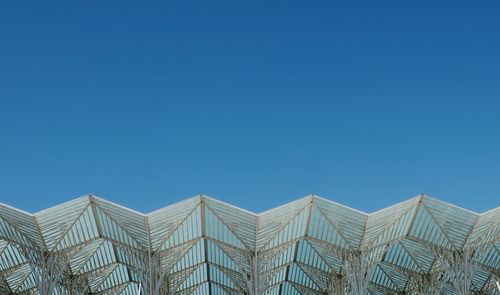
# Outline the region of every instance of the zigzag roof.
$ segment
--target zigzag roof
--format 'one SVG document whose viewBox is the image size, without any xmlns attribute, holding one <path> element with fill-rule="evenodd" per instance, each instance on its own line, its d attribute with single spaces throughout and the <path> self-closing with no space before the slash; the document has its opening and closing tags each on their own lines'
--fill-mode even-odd
<svg viewBox="0 0 500 295">
<path fill-rule="evenodd" d="M 473 280 L 474 290 L 489 290 L 500 273 L 500 207 L 479 214 L 424 195 L 419 196 L 373 213 L 365 213 L 317 196 L 312 195 L 261 213 L 250 212 L 203 195 L 197 196 L 146 214 L 135 211 L 92 195 L 88 195 L 32 214 L 0 203 L 0 287 L 16 294 L 36 289 L 36 266 L 31 253 L 41 251 L 52 253 L 65 253 L 69 258 L 67 271 L 73 277 L 81 277 L 92 294 L 134 294 L 141 280 L 136 270 L 138 266 L 133 253 L 170 253 L 161 260 L 161 268 L 167 270 L 175 283 L 172 287 L 179 294 L 237 294 L 249 289 L 244 275 L 251 272 L 250 256 L 259 255 L 273 274 L 266 287 L 267 294 L 323 294 L 327 287 L 326 280 L 342 268 L 341 253 L 348 251 L 365 254 L 375 263 L 370 280 L 370 291 L 374 294 L 406 291 L 412 278 L 417 275 L 432 274 L 439 267 L 438 254 L 444 251 L 461 251 L 472 248 L 480 263 Z M 443 289 L 450 294 L 454 294 L 450 286 Z"/>
</svg>

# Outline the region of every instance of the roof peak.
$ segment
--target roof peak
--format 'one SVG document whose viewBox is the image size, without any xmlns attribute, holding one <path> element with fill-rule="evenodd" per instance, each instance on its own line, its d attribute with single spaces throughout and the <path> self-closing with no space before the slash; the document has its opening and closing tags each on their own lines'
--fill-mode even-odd
<svg viewBox="0 0 500 295">
<path fill-rule="evenodd" d="M 170 204 L 147 213 L 137 211 L 128 207 L 107 199 L 98 196 L 94 194 L 87 194 L 71 200 L 46 208 L 34 213 L 27 212 L 21 209 L 0 202 L 0 207 L 4 207 L 24 213 L 24 214 L 35 215 L 69 205 L 76 202 L 87 202 L 92 203 L 96 201 L 106 203 L 113 206 L 119 207 L 127 211 L 146 216 L 163 210 L 167 208 L 180 205 L 180 204 L 198 199 L 200 203 L 207 199 L 212 202 L 216 202 L 250 214 L 258 216 L 269 213 L 273 211 L 292 206 L 296 204 L 319 201 L 325 202 L 361 213 L 367 215 L 372 215 L 377 213 L 412 201 L 420 203 L 427 201 L 440 203 L 461 210 L 480 215 L 480 214 L 496 210 L 500 207 L 493 208 L 481 213 L 470 210 L 436 198 L 427 194 L 420 194 L 416 196 L 394 204 L 390 206 L 382 208 L 373 212 L 365 212 L 355 208 L 339 203 L 327 198 L 314 194 L 310 194 L 303 197 L 267 210 L 257 213 L 248 210 L 204 194 L 198 194 L 180 201 Z"/>
</svg>

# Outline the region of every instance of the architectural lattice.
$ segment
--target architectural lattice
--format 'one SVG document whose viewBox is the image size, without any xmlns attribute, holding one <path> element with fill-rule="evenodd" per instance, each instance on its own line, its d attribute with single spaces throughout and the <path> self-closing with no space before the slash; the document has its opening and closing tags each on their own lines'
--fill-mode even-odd
<svg viewBox="0 0 500 295">
<path fill-rule="evenodd" d="M 258 295 L 407 294 L 500 294 L 495 284 L 500 278 L 500 207 L 480 214 L 422 195 L 377 212 L 367 214 L 316 196 L 310 196 L 260 214 L 255 214 L 201 195 L 147 214 L 143 214 L 94 196 L 90 195 L 32 214 L 0 204 L 0 294 L 81 295 L 99 294 L 148 295 L 205 295 Z"/>
</svg>

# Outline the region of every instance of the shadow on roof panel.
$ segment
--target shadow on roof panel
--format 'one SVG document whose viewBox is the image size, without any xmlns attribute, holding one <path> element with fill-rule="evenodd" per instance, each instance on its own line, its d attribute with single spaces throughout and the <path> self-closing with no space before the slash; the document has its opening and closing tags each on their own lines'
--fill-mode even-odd
<svg viewBox="0 0 500 295">
<path fill-rule="evenodd" d="M 410 236 L 426 244 L 449 249 L 461 249 L 467 240 L 478 217 L 478 214 L 429 197 L 423 197 L 422 201 L 414 221 L 410 230 Z"/>
<path fill-rule="evenodd" d="M 35 219 L 32 215 L 25 212 L 0 203 L 0 239 L 5 238 L 3 239 L 14 241 L 27 246 L 43 247 L 43 241 L 37 226 Z"/>
<path fill-rule="evenodd" d="M 183 224 L 188 223 L 187 228 L 196 233 L 192 236 L 199 236 L 201 233 L 201 213 L 200 209 L 201 200 L 199 196 L 197 196 L 161 209 L 160 209 L 148 214 L 147 217 L 149 228 L 149 234 L 151 238 L 151 246 L 154 251 L 161 247 L 165 242 L 171 238 L 175 231 L 184 231 Z M 195 218 L 191 215 L 198 214 Z"/>
<path fill-rule="evenodd" d="M 279 207 L 262 213 L 258 215 L 257 224 L 257 237 L 256 248 L 260 249 L 264 247 L 294 220 L 294 219 L 303 217 L 299 214 L 304 214 L 304 210 L 307 210 L 307 207 L 311 205 L 313 197 L 309 196 Z M 303 234 L 305 234 L 305 227 L 302 228 Z M 303 216 L 307 219 L 309 216 Z M 300 230 L 298 227 L 296 230 Z"/>
<path fill-rule="evenodd" d="M 493 244 L 500 239 L 500 206 L 498 208 L 491 210 L 480 215 L 468 240 L 467 243 L 473 245 L 488 245 Z"/>
<path fill-rule="evenodd" d="M 352 249 L 359 249 L 361 245 L 366 225 L 367 215 L 364 213 L 322 198 L 314 197 L 308 234 L 312 237 L 341 248 Z"/>
<path fill-rule="evenodd" d="M 61 249 L 73 246 L 98 237 L 98 231 L 95 220 L 90 201 L 88 197 L 82 197 L 36 213 L 35 216 L 43 236 L 45 244 L 48 249 Z"/>
<path fill-rule="evenodd" d="M 204 200 L 206 206 L 210 211 L 214 215 L 224 224 L 225 224 L 230 231 L 244 244 L 247 249 L 253 249 L 255 244 L 257 215 L 247 211 L 227 204 L 211 198 L 205 197 Z"/>
<path fill-rule="evenodd" d="M 363 246 L 365 249 L 370 248 L 374 248 L 403 238 L 407 235 L 415 216 L 417 210 L 420 204 L 421 198 L 417 197 L 400 203 L 385 209 L 373 213 L 368 216 L 366 228 L 363 240 Z"/>
<path fill-rule="evenodd" d="M 96 197 L 92 197 L 92 201 L 94 205 L 95 211 L 102 234 L 103 235 L 115 241 L 134 247 L 147 248 L 149 247 L 148 234 L 145 215 L 117 204 Z"/>
</svg>

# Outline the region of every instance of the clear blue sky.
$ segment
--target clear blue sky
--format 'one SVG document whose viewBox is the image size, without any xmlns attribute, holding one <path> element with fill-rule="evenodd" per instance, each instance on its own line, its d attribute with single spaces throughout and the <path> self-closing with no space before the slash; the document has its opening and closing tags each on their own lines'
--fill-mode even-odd
<svg viewBox="0 0 500 295">
<path fill-rule="evenodd" d="M 496 0 L 473 1 L 159 1 L 155 3 L 116 1 L 75 2 L 71 1 L 1 1 L 0 10 L 0 201 L 32 212 L 91 193 L 146 213 L 202 192 L 251 211 L 262 211 L 313 193 L 364 211 L 373 211 L 423 193 L 469 209 L 483 211 L 500 205 L 500 2 Z"/>
</svg>

